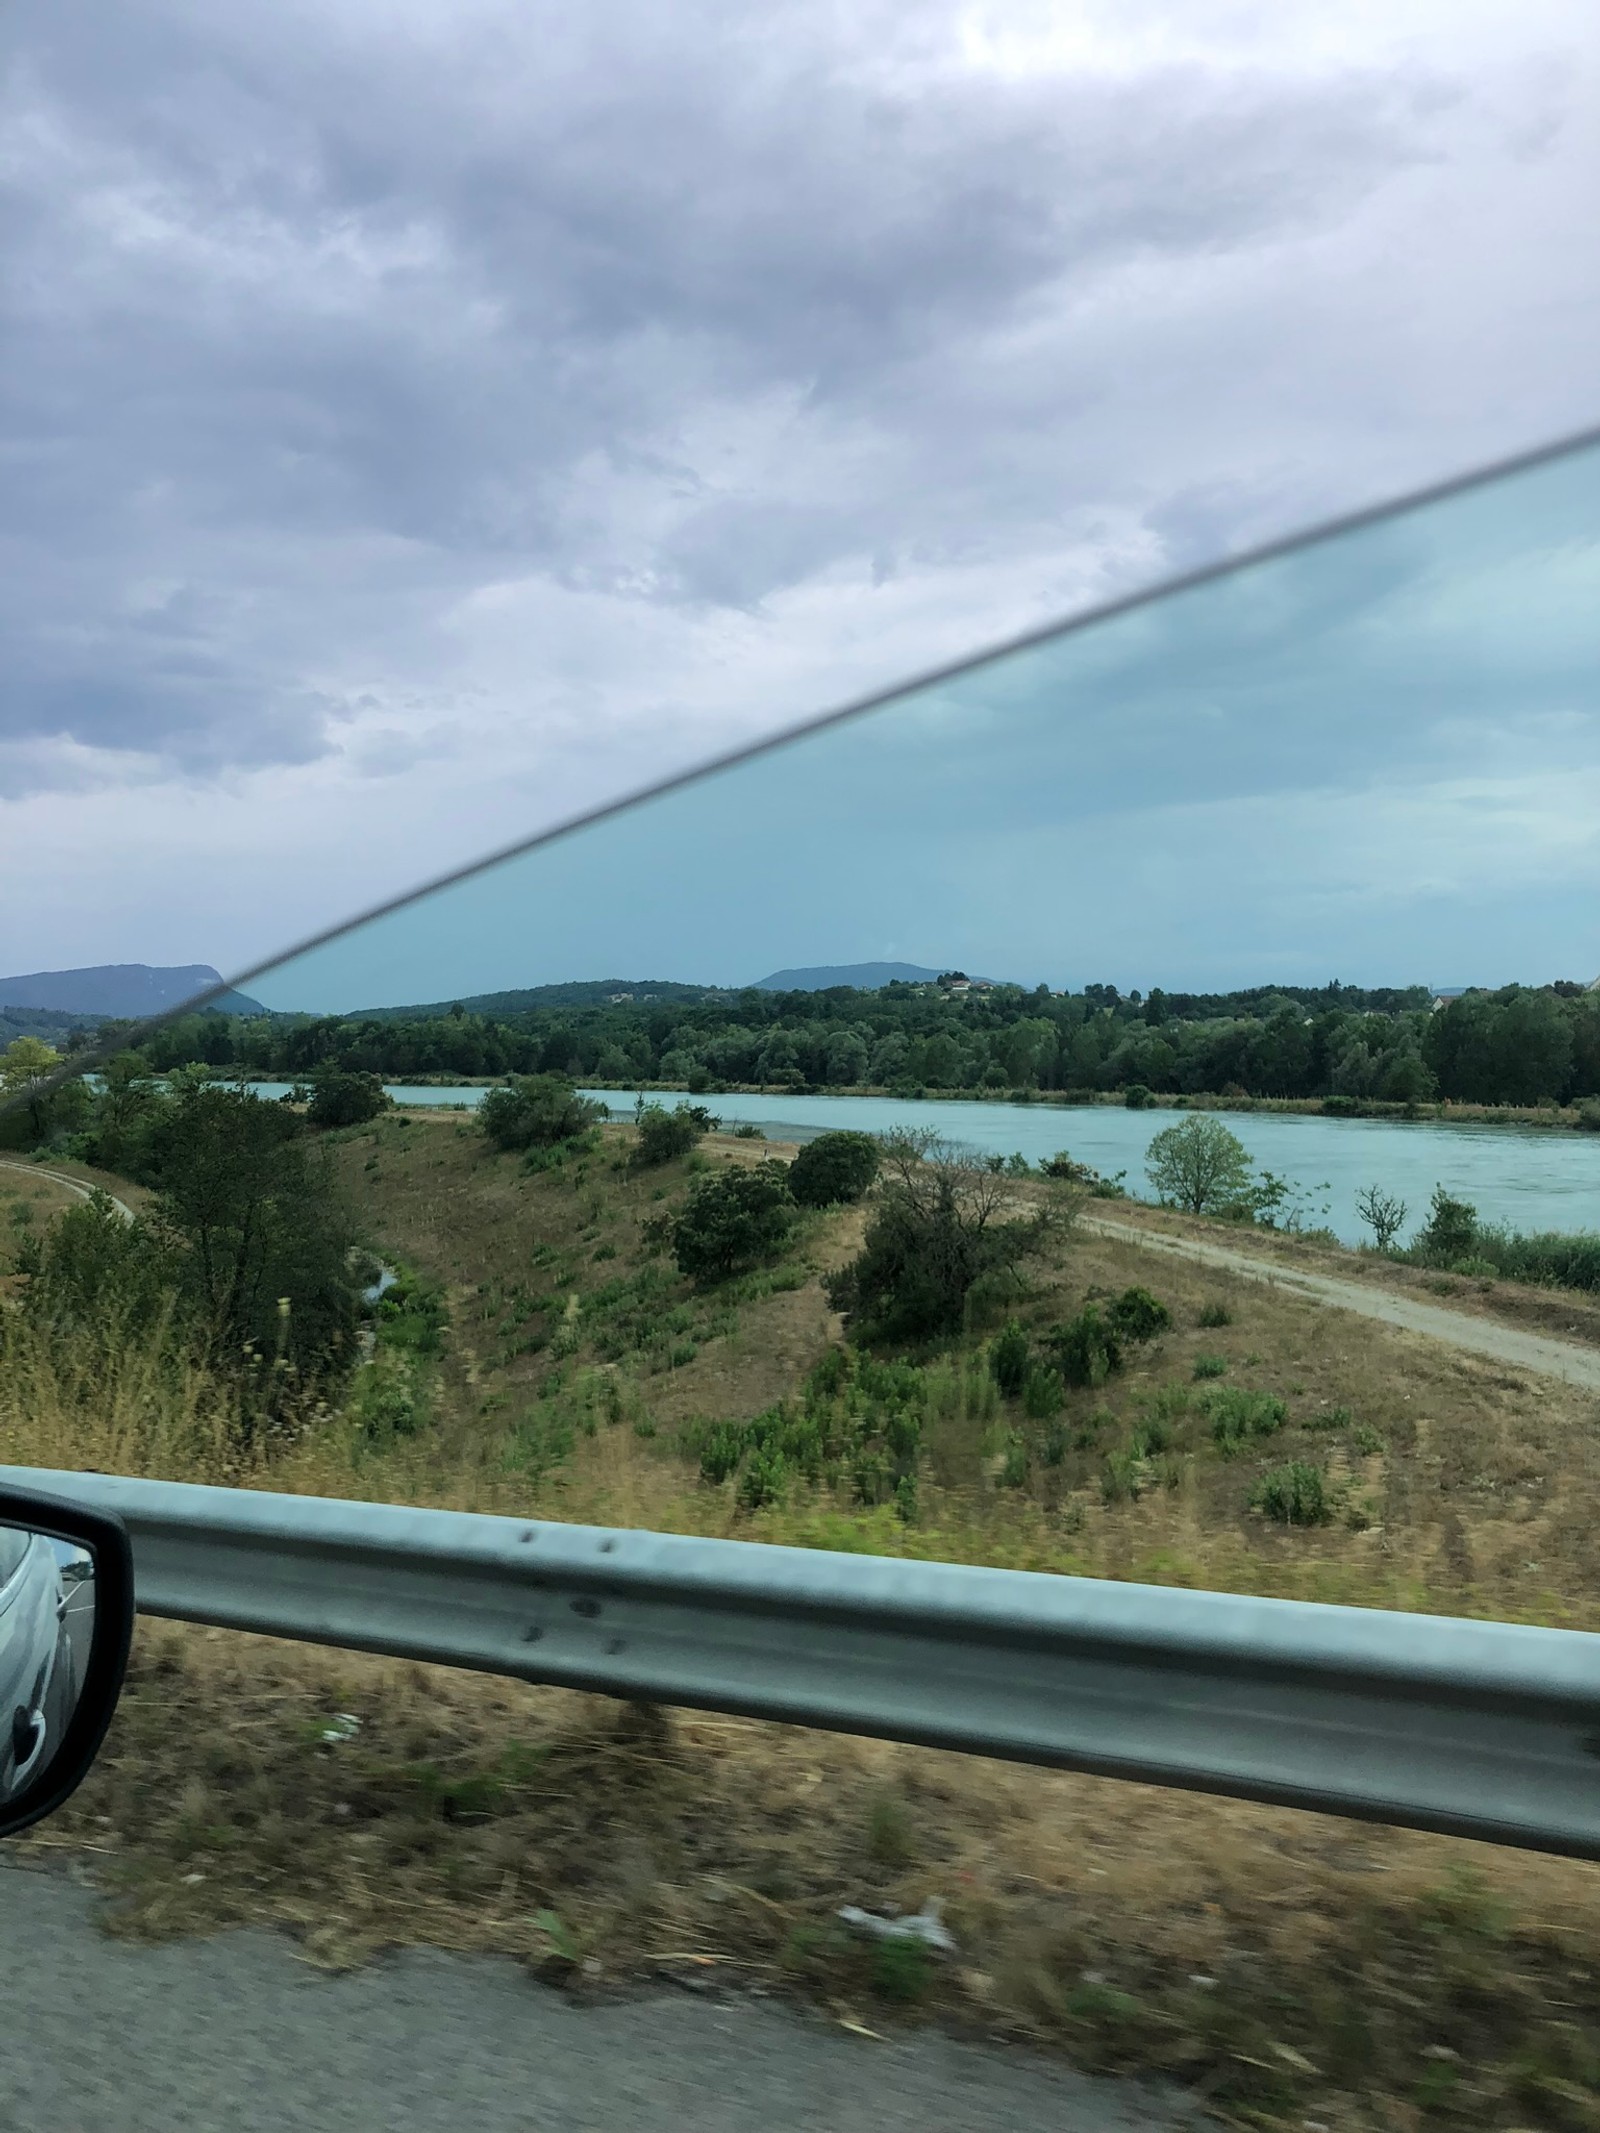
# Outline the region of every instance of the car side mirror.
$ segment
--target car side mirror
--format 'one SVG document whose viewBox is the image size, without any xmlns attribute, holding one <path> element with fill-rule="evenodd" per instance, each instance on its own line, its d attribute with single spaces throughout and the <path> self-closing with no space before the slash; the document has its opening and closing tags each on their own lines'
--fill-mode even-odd
<svg viewBox="0 0 1600 2133">
<path fill-rule="evenodd" d="M 131 1638 L 134 1598 L 131 1548 L 120 1518 L 53 1498 L 0 1488 L 0 1836 L 11 1835 L 50 1814 L 71 1795 L 92 1766 L 118 1702 Z"/>
</svg>

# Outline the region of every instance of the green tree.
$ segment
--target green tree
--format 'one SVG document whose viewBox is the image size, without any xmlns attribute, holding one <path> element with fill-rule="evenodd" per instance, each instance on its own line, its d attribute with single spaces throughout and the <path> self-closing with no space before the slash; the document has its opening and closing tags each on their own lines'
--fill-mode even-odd
<svg viewBox="0 0 1600 2133">
<path fill-rule="evenodd" d="M 866 1080 L 869 1056 L 866 1041 L 856 1029 L 848 1028 L 838 1032 L 828 1040 L 826 1048 L 826 1078 L 833 1086 L 858 1086 Z"/>
<path fill-rule="evenodd" d="M 393 1105 L 378 1074 L 325 1066 L 313 1076 L 307 1115 L 310 1123 L 317 1128 L 342 1127 L 365 1123 Z"/>
<path fill-rule="evenodd" d="M 780 1252 L 792 1228 L 795 1213 L 784 1164 L 768 1159 L 750 1169 L 731 1167 L 697 1180 L 671 1227 L 672 1250 L 680 1271 L 698 1283 L 715 1282 L 763 1264 Z"/>
<path fill-rule="evenodd" d="M 145 1142 L 150 1128 L 168 1095 L 152 1081 L 145 1059 L 134 1051 L 116 1053 L 101 1069 L 101 1088 L 94 1102 L 85 1152 L 88 1160 L 104 1168 L 137 1176 L 143 1168 Z"/>
<path fill-rule="evenodd" d="M 636 1112 L 637 1135 L 631 1159 L 637 1168 L 655 1167 L 689 1154 L 715 1122 L 704 1106 L 682 1104 L 670 1107 L 655 1103 L 641 1103 Z"/>
<path fill-rule="evenodd" d="M 878 1174 L 881 1158 L 878 1140 L 870 1134 L 852 1131 L 826 1132 L 802 1147 L 788 1170 L 791 1194 L 799 1205 L 814 1207 L 856 1202 L 869 1189 Z"/>
<path fill-rule="evenodd" d="M 1011 1189 L 1001 1177 L 928 1133 L 896 1136 L 884 1144 L 884 1179 L 858 1257 L 824 1282 L 829 1301 L 848 1318 L 854 1335 L 865 1341 L 919 1340 L 960 1330 L 974 1295 L 999 1296 L 1016 1291 L 1020 1266 L 1062 1228 L 1062 1210 L 1045 1207 L 1026 1220 L 1008 1216 Z"/>
<path fill-rule="evenodd" d="M 489 1090 L 478 1110 L 478 1127 L 494 1146 L 510 1152 L 552 1146 L 579 1136 L 607 1113 L 604 1104 L 580 1096 L 571 1080 L 560 1073 L 542 1073 L 509 1077 L 504 1087 Z"/>
<path fill-rule="evenodd" d="M 1147 1148 L 1147 1174 L 1163 1203 L 1197 1214 L 1214 1212 L 1248 1197 L 1251 1184 L 1249 1157 L 1242 1143 L 1216 1119 L 1195 1115 L 1156 1134 Z"/>
<path fill-rule="evenodd" d="M 298 1398 L 342 1377 L 355 1357 L 357 1298 L 350 1256 L 355 1237 L 324 1162 L 311 1158 L 294 1113 L 237 1088 L 201 1084 L 167 1106 L 149 1134 L 149 1158 L 157 1188 L 155 1231 L 177 1254 L 178 1286 L 195 1313 L 214 1361 L 245 1373 L 255 1387 L 261 1415 L 275 1417 Z"/>
<path fill-rule="evenodd" d="M 1429 1219 L 1415 1242 L 1419 1256 L 1433 1263 L 1448 1265 L 1473 1254 L 1478 1238 L 1478 1220 L 1476 1206 L 1451 1196 L 1441 1184 L 1436 1186 L 1430 1202 Z"/>
<path fill-rule="evenodd" d="M 13 1041 L 0 1056 L 0 1110 L 14 1105 L 24 1109 L 35 1140 L 43 1141 L 49 1129 L 47 1085 L 50 1077 L 62 1064 L 61 1055 L 40 1038 L 23 1035 Z"/>
</svg>

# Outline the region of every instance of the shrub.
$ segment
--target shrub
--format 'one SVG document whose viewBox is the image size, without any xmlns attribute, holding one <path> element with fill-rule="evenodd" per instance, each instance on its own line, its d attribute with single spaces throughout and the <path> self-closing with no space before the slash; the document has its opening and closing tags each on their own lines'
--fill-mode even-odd
<svg viewBox="0 0 1600 2133">
<path fill-rule="evenodd" d="M 1523 1234 L 1481 1225 L 1476 1233 L 1474 1253 L 1467 1262 L 1456 1262 L 1454 1272 L 1491 1272 L 1512 1280 L 1600 1292 L 1600 1235 L 1592 1232 Z"/>
<path fill-rule="evenodd" d="M 796 1202 L 808 1208 L 858 1201 L 876 1179 L 881 1159 L 878 1141 L 869 1134 L 851 1131 L 826 1132 L 802 1147 L 789 1168 L 789 1188 Z"/>
<path fill-rule="evenodd" d="M 995 1339 L 990 1348 L 990 1367 L 995 1381 L 1004 1397 L 1013 1398 L 1021 1393 L 1028 1377 L 1032 1361 L 1029 1337 L 1018 1321 L 1012 1318 Z"/>
<path fill-rule="evenodd" d="M 711 1426 L 701 1443 L 699 1464 L 702 1477 L 712 1485 L 724 1483 L 737 1469 L 746 1451 L 746 1433 L 742 1424 L 724 1421 Z"/>
<path fill-rule="evenodd" d="M 1229 1366 L 1226 1358 L 1218 1355 L 1210 1354 L 1203 1354 L 1196 1357 L 1193 1366 L 1193 1378 L 1197 1381 L 1220 1378 L 1226 1375 Z"/>
<path fill-rule="evenodd" d="M 1428 1221 L 1416 1241 L 1417 1254 L 1428 1263 L 1448 1265 L 1473 1254 L 1478 1234 L 1477 1212 L 1473 1205 L 1450 1196 L 1442 1185 L 1437 1185 L 1432 1196 Z"/>
<path fill-rule="evenodd" d="M 824 1282 L 829 1301 L 849 1318 L 858 1336 L 869 1341 L 916 1340 L 956 1332 L 982 1307 L 991 1307 L 1016 1289 L 1021 1262 L 1041 1249 L 1062 1224 L 1059 1211 L 1041 1209 L 1029 1220 L 1005 1220 L 1006 1187 L 980 1163 L 972 1162 L 930 1133 L 900 1136 L 883 1146 L 887 1180 L 879 1195 L 858 1257 Z"/>
<path fill-rule="evenodd" d="M 1206 1396 L 1204 1404 L 1211 1421 L 1213 1439 L 1226 1457 L 1231 1457 L 1253 1439 L 1273 1434 L 1282 1427 L 1287 1418 L 1287 1404 L 1275 1395 L 1233 1387 L 1220 1388 Z"/>
<path fill-rule="evenodd" d="M 1038 1166 L 1042 1174 L 1048 1177 L 1088 1186 L 1094 1183 L 1098 1175 L 1090 1166 L 1080 1163 L 1066 1150 L 1059 1150 L 1055 1154 L 1041 1159 Z"/>
<path fill-rule="evenodd" d="M 1029 1374 L 1023 1388 L 1023 1411 L 1030 1419 L 1045 1420 L 1056 1414 L 1064 1404 L 1064 1387 L 1062 1377 L 1057 1370 L 1045 1367 L 1035 1367 Z"/>
<path fill-rule="evenodd" d="M 777 1257 L 792 1230 L 794 1208 L 783 1164 L 768 1160 L 751 1169 L 730 1169 L 698 1179 L 681 1211 L 671 1223 L 671 1244 L 680 1272 L 701 1283 L 724 1279 Z"/>
<path fill-rule="evenodd" d="M 1578 1105 L 1576 1121 L 1578 1130 L 1600 1133 L 1600 1099 L 1592 1099 Z"/>
<path fill-rule="evenodd" d="M 1156 1100 L 1154 1093 L 1144 1084 L 1134 1083 L 1126 1088 L 1124 1096 L 1125 1107 L 1130 1110 L 1139 1110 L 1154 1107 Z"/>
<path fill-rule="evenodd" d="M 606 1106 L 594 1100 L 582 1098 L 570 1080 L 556 1073 L 509 1077 L 505 1085 L 488 1091 L 477 1113 L 478 1128 L 496 1148 L 512 1152 L 551 1147 L 576 1137 L 606 1115 Z"/>
<path fill-rule="evenodd" d="M 1331 1117 L 1357 1117 L 1364 1107 L 1357 1097 L 1347 1094 L 1336 1093 L 1322 1098 L 1320 1109 L 1323 1115 Z"/>
<path fill-rule="evenodd" d="M 1251 1494 L 1251 1505 L 1275 1521 L 1286 1525 L 1309 1526 L 1326 1523 L 1331 1513 L 1323 1470 L 1307 1462 L 1291 1461 L 1264 1474 Z"/>
<path fill-rule="evenodd" d="M 319 1128 L 345 1127 L 368 1122 L 393 1104 L 377 1074 L 323 1067 L 313 1078 L 307 1114 L 310 1125 Z"/>
<path fill-rule="evenodd" d="M 1302 1426 L 1311 1431 L 1335 1431 L 1348 1427 L 1353 1420 L 1352 1411 L 1347 1405 L 1338 1404 L 1324 1410 L 1307 1415 Z"/>
<path fill-rule="evenodd" d="M 636 1114 L 637 1135 L 631 1158 L 635 1166 L 641 1168 L 655 1167 L 689 1154 L 715 1122 L 711 1115 L 702 1105 L 681 1105 L 670 1108 L 658 1103 L 641 1104 Z"/>
<path fill-rule="evenodd" d="M 1172 1322 L 1170 1310 L 1143 1287 L 1133 1286 L 1124 1291 L 1110 1306 L 1110 1318 L 1119 1336 L 1124 1340 L 1140 1344 L 1146 1343 L 1170 1327 Z"/>
<path fill-rule="evenodd" d="M 1378 1183 L 1358 1191 L 1356 1198 L 1357 1211 L 1362 1220 L 1372 1228 L 1377 1250 L 1387 1253 L 1394 1244 L 1405 1222 L 1408 1210 L 1405 1201 L 1388 1192 Z"/>
<path fill-rule="evenodd" d="M 1029 1469 L 1028 1447 L 1022 1438 L 1014 1435 L 1007 1442 L 1000 1478 L 1003 1486 L 1018 1488 L 1026 1485 Z"/>
<path fill-rule="evenodd" d="M 761 1445 L 754 1451 L 741 1479 L 738 1496 L 741 1507 L 751 1511 L 782 1501 L 788 1482 L 788 1468 L 782 1452 L 775 1444 Z"/>
<path fill-rule="evenodd" d="M 1145 1459 L 1136 1449 L 1107 1454 L 1102 1470 L 1101 1485 L 1102 1500 L 1108 1505 L 1127 1500 L 1137 1500 L 1148 1484 L 1148 1469 Z"/>
<path fill-rule="evenodd" d="M 1241 1142 L 1217 1119 L 1196 1115 L 1155 1135 L 1147 1149 L 1147 1173 L 1162 1202 L 1196 1214 L 1212 1213 L 1247 1197 L 1251 1183 L 1248 1153 Z"/>
<path fill-rule="evenodd" d="M 1067 1385 L 1082 1387 L 1098 1385 L 1122 1364 L 1122 1349 L 1115 1328 L 1102 1317 L 1096 1304 L 1089 1303 L 1072 1319 L 1055 1328 L 1048 1337 L 1060 1374 Z"/>
<path fill-rule="evenodd" d="M 1203 1328 L 1219 1328 L 1233 1323 L 1233 1314 L 1227 1306 L 1219 1301 L 1212 1301 L 1203 1306 L 1197 1317 L 1197 1324 Z"/>
<path fill-rule="evenodd" d="M 733 1126 L 732 1135 L 737 1138 L 755 1140 L 764 1140 L 766 1136 L 763 1129 L 759 1125 L 746 1121 Z"/>
</svg>

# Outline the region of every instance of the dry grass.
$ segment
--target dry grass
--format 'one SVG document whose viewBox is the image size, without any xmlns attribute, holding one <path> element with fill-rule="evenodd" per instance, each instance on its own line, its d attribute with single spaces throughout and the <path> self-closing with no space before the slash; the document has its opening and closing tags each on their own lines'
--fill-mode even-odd
<svg viewBox="0 0 1600 2133">
<path fill-rule="evenodd" d="M 1058 2045 L 1089 2066 L 1158 2069 L 1196 2083 L 1230 2122 L 1341 2128 L 1594 2126 L 1600 1944 L 1596 1870 L 1314 1817 L 696 1714 L 660 1715 L 453 1673 L 172 1626 L 144 1625 L 122 1712 L 99 1768 L 69 1808 L 28 1843 L 34 1857 L 90 1854 L 109 1897 L 111 1930 L 142 1939 L 265 1920 L 292 1930 L 313 1962 L 344 1966 L 396 1942 L 506 1952 L 581 1992 L 659 1974 L 803 1995 L 874 2029 L 921 2012 L 982 2032 Z M 840 1903 L 913 1908 L 940 1896 L 960 1948 L 953 1963 L 887 1963 L 836 1925 Z"/>
<path fill-rule="evenodd" d="M 0 1297 L 11 1291 L 18 1251 L 24 1240 L 71 1204 L 73 1198 L 68 1189 L 44 1176 L 32 1175 L 8 1162 L 0 1165 Z"/>
<path fill-rule="evenodd" d="M 662 1970 L 805 1994 L 880 2029 L 899 2008 L 1063 2046 L 1084 2064 L 1160 2068 L 1197 2083 L 1231 2122 L 1357 2129 L 1600 2127 L 1600 1875 L 1586 1867 L 1300 1815 L 695 1714 L 661 1717 L 496 1681 L 174 1626 L 143 1625 L 129 1692 L 101 1766 L 72 1806 L 31 1841 L 35 1853 L 89 1850 L 114 1901 L 115 1930 L 150 1935 L 276 1920 L 322 1962 L 349 1962 L 393 1941 L 505 1950 L 581 1989 Z M 591 1164 L 529 1177 L 452 1121 L 349 1136 L 339 1157 L 376 1240 L 444 1283 L 452 1320 L 428 1429 L 376 1445 L 331 1416 L 243 1468 L 230 1445 L 226 1391 L 200 1373 L 124 1342 L 70 1363 L 14 1341 L 0 1370 L 0 1458 L 266 1485 L 1600 1627 L 1594 1399 L 1449 1354 L 1429 1342 L 1096 1235 L 1076 1240 L 1022 1313 L 1043 1325 L 1099 1292 L 1147 1280 L 1173 1309 L 1173 1330 L 1104 1387 L 1070 1396 L 1062 1422 L 1083 1438 L 1050 1464 L 1041 1426 L 988 1398 L 953 1399 L 932 1431 L 916 1523 L 805 1491 L 752 1517 L 701 1478 L 675 1427 L 693 1414 L 746 1415 L 786 1392 L 837 1336 L 815 1273 L 849 1251 L 859 1216 L 812 1225 L 778 1287 L 698 1299 L 664 1273 L 613 1307 L 607 1287 L 649 1267 L 641 1227 L 687 1188 L 686 1167 L 640 1175 L 612 1168 L 617 1136 Z M 962 1951 L 953 1965 L 884 1961 L 833 1923 L 839 1903 L 915 1905 L 941 1895 Z M 1270 1529 L 1248 1504 L 1260 1467 L 1289 1455 L 1327 1462 L 1340 1518 L 1312 1531 Z M 1285 1429 L 1246 1457 L 1221 1459 L 1193 1399 L 1213 1382 L 1274 1391 L 1289 1403 Z M 1171 1434 L 1140 1495 L 1106 1501 L 1104 1462 L 1157 1414 Z M 707 1160 L 759 1160 L 761 1144 L 708 1144 Z M 559 1456 L 531 1458 L 555 1417 L 571 1435 Z M 361 1720 L 353 1739 L 322 1739 L 340 1712 Z M 1222 1378 L 1195 1382 L 1201 1355 L 1223 1358 Z"/>
<path fill-rule="evenodd" d="M 1346 1280 L 1356 1280 L 1476 1316 L 1487 1317 L 1518 1328 L 1600 1345 L 1600 1297 L 1581 1290 L 1542 1286 L 1496 1278 L 1444 1274 L 1370 1251 L 1346 1248 L 1322 1239 L 1187 1216 L 1177 1211 L 1126 1200 L 1107 1210 L 1120 1223 L 1223 1245 L 1265 1260 L 1309 1269 Z"/>
</svg>

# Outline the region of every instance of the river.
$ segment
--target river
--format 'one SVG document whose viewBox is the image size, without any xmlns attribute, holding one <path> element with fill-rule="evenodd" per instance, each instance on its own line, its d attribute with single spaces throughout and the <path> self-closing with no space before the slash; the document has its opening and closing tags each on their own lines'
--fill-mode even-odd
<svg viewBox="0 0 1600 2133">
<path fill-rule="evenodd" d="M 1483 1220 L 1526 1231 L 1600 1229 L 1600 1135 L 1505 1127 L 1331 1119 L 1297 1114 L 1220 1114 L 1258 1166 L 1284 1177 L 1306 1195 L 1308 1224 L 1324 1224 L 1349 1244 L 1369 1237 L 1356 1213 L 1355 1195 L 1375 1181 L 1408 1203 L 1408 1233 L 1422 1220 L 1435 1184 L 1474 1204 Z M 904 1126 L 924 1127 L 989 1155 L 1020 1152 L 1034 1162 L 1061 1149 L 1109 1177 L 1123 1170 L 1130 1194 L 1153 1198 L 1144 1170 L 1145 1150 L 1156 1131 L 1193 1114 L 1181 1111 L 856 1097 L 728 1094 L 699 1098 L 726 1123 L 754 1122 L 772 1138 L 806 1139 L 830 1128 L 847 1127 L 877 1133 Z M 476 1107 L 484 1089 L 392 1085 L 388 1093 L 408 1106 Z M 632 1115 L 635 1093 L 593 1090 L 618 1118 Z M 287 1091 L 286 1083 L 260 1083 L 259 1092 L 271 1097 Z"/>
</svg>

